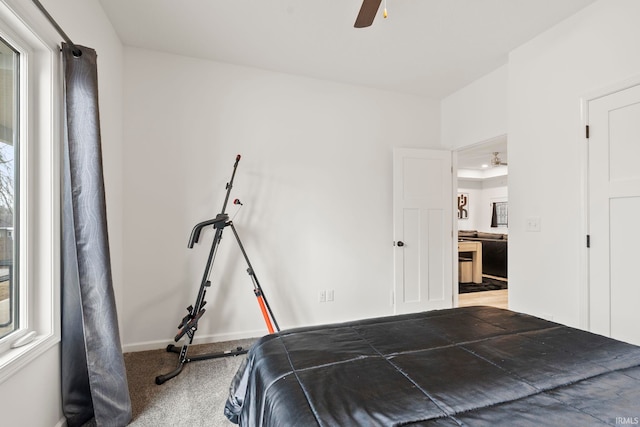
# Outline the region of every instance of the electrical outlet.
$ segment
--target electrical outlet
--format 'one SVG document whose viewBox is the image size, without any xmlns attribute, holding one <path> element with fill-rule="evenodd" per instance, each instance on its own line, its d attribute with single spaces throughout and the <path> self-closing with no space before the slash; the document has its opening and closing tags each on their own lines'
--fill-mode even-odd
<svg viewBox="0 0 640 427">
<path fill-rule="evenodd" d="M 541 230 L 541 222 L 540 217 L 527 217 L 525 227 L 526 231 L 531 232 L 540 232 Z"/>
<path fill-rule="evenodd" d="M 325 290 L 321 290 L 319 293 L 319 302 L 326 302 L 327 298 L 327 295 Z"/>
<path fill-rule="evenodd" d="M 329 302 L 333 302 L 334 300 L 334 291 L 332 288 L 331 290 L 327 290 L 326 299 Z"/>
</svg>

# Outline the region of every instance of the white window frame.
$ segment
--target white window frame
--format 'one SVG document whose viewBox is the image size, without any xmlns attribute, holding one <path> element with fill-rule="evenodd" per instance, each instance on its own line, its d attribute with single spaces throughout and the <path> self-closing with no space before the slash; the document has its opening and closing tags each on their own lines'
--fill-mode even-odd
<svg viewBox="0 0 640 427">
<path fill-rule="evenodd" d="M 0 383 L 9 377 L 60 341 L 60 206 L 62 111 L 62 79 L 60 53 L 57 43 L 59 39 L 31 2 L 11 0 L 0 0 L 0 36 L 20 53 L 19 107 L 20 127 L 19 209 L 20 213 L 19 254 L 19 265 L 14 267 L 19 277 L 19 329 L 0 340 Z M 24 345 L 15 348 L 16 341 L 34 332 L 34 338 Z"/>
</svg>

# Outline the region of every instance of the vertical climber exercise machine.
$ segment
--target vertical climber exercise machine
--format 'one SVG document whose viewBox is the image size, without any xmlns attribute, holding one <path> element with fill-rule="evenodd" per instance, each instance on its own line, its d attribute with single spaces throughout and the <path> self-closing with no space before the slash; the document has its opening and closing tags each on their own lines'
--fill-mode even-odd
<svg viewBox="0 0 640 427">
<path fill-rule="evenodd" d="M 215 233 L 202 280 L 195 303 L 187 308 L 188 314 L 183 318 L 178 326 L 179 331 L 174 339 L 177 343 L 185 334 L 188 338 L 180 349 L 172 344 L 167 346 L 167 351 L 180 354 L 176 369 L 166 374 L 157 376 L 155 382 L 159 385 L 180 374 L 185 364 L 190 362 L 245 354 L 248 350 L 238 347 L 234 350 L 224 352 L 198 355 L 187 357 L 188 348 L 192 343 L 197 330 L 198 322 L 204 313 L 205 297 L 206 289 L 211 285 L 210 278 L 214 260 L 225 228 L 229 225 L 233 233 L 247 265 L 247 271 L 252 280 L 255 294 L 269 333 L 274 333 L 274 325 L 278 332 L 279 327 L 258 280 L 234 225 L 225 211 L 227 206 L 237 167 L 241 156 L 237 154 L 233 169 L 231 179 L 226 186 L 226 194 L 221 212 L 213 219 L 198 223 L 193 229 L 190 236 L 188 247 L 193 248 L 194 244 L 198 242 L 202 229 L 209 226 L 213 226 Z M 242 204 L 239 200 L 235 199 L 234 204 Z"/>
</svg>

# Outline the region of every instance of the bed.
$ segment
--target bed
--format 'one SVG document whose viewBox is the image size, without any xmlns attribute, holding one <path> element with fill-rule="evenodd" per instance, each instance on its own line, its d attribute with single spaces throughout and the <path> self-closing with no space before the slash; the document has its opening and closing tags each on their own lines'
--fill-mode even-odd
<svg viewBox="0 0 640 427">
<path fill-rule="evenodd" d="M 640 416 L 640 347 L 520 313 L 484 306 L 441 310 L 315 327 L 292 329 L 263 337 L 254 344 L 232 382 L 225 410 L 228 419 L 242 426 L 482 426 L 515 425 L 521 426 L 566 425 L 580 426 L 637 424 Z"/>
</svg>

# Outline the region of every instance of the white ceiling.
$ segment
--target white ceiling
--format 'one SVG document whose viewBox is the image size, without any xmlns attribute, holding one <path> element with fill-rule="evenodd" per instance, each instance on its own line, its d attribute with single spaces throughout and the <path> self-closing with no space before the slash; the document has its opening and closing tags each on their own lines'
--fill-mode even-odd
<svg viewBox="0 0 640 427">
<path fill-rule="evenodd" d="M 361 4 L 360 0 L 99 0 L 124 45 L 139 47 L 345 83 L 361 85 L 440 99 L 506 63 L 508 52 L 596 0 L 387 0 L 388 19 L 383 19 L 380 10 L 372 27 L 356 30 L 353 25 Z"/>
<path fill-rule="evenodd" d="M 470 180 L 481 180 L 508 175 L 508 152 L 507 135 L 502 135 L 488 141 L 457 151 L 457 160 L 458 178 L 462 178 Z M 500 162 L 506 165 L 492 166 L 491 161 L 497 151 Z"/>
<path fill-rule="evenodd" d="M 488 141 L 466 148 L 457 152 L 458 158 L 458 169 L 464 169 L 480 171 L 488 168 L 482 165 L 486 165 L 491 168 L 491 161 L 494 152 L 500 153 L 498 155 L 502 163 L 508 163 L 507 135 L 502 135 Z"/>
</svg>

